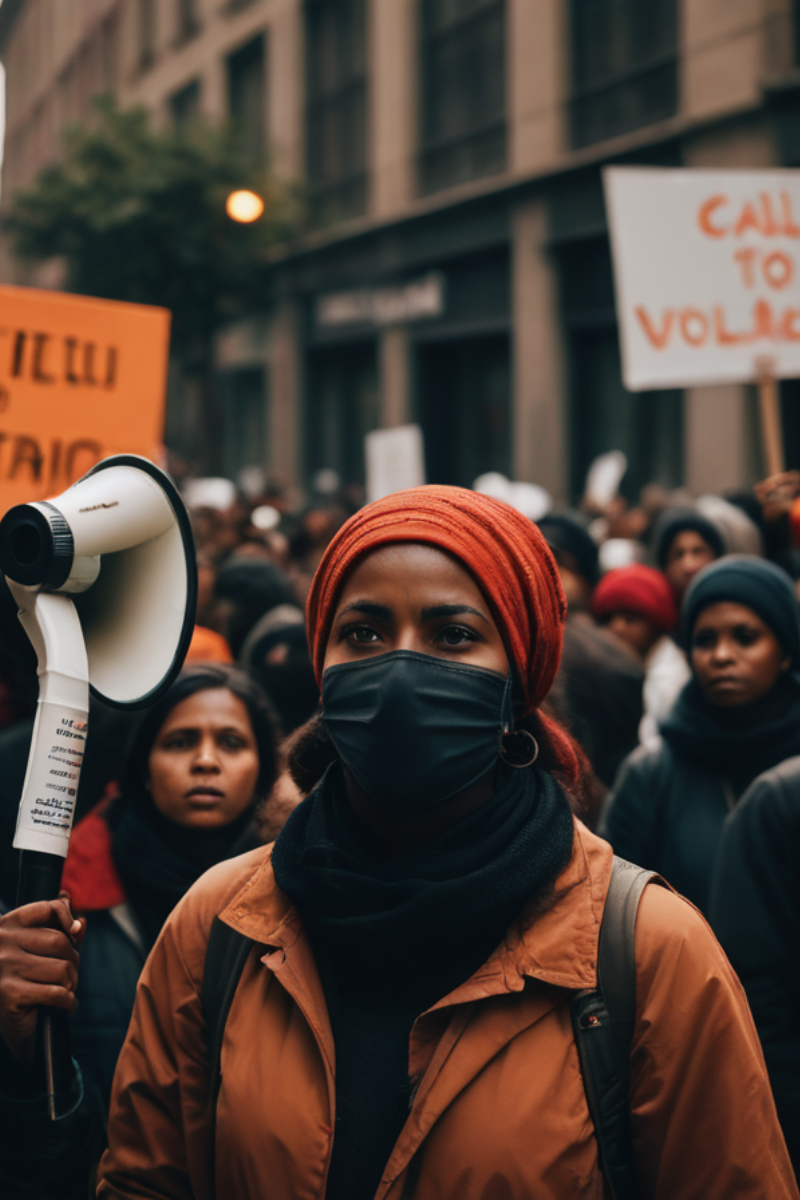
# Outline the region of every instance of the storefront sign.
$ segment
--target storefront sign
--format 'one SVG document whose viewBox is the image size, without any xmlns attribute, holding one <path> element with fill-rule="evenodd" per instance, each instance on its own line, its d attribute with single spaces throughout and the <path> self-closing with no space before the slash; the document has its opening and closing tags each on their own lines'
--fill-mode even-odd
<svg viewBox="0 0 800 1200">
<path fill-rule="evenodd" d="M 365 442 L 367 502 L 372 502 L 399 490 L 425 485 L 424 446 L 422 430 L 417 424 L 410 424 L 389 429 L 377 430 L 366 435 Z"/>
<path fill-rule="evenodd" d="M 613 258 L 625 386 L 631 390 L 755 380 L 767 359 L 770 373 L 777 378 L 800 376 L 800 171 L 715 171 L 639 168 L 608 168 L 603 172 Z"/>
<path fill-rule="evenodd" d="M 433 272 L 421 278 L 398 286 L 373 289 L 367 288 L 326 294 L 317 298 L 316 319 L 319 329 L 331 329 L 356 325 L 386 326 L 440 317 L 444 311 L 444 277 L 439 273 Z"/>
<path fill-rule="evenodd" d="M 166 309 L 74 296 L 45 290 L 0 286 L 0 514 L 15 504 L 35 501 L 60 493 L 99 460 L 115 453 L 137 453 L 153 459 L 159 456 L 163 435 L 170 315 Z"/>
</svg>

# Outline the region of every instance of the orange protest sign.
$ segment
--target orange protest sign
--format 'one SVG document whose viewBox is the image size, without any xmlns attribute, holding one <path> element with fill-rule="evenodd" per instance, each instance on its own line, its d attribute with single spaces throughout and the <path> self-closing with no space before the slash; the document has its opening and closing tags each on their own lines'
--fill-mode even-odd
<svg viewBox="0 0 800 1200">
<path fill-rule="evenodd" d="M 0 514 L 15 504 L 37 501 L 60 493 L 99 460 L 115 453 L 134 453 L 158 459 L 163 438 L 170 317 L 167 309 L 78 296 L 37 289 L 0 286 Z"/>
</svg>

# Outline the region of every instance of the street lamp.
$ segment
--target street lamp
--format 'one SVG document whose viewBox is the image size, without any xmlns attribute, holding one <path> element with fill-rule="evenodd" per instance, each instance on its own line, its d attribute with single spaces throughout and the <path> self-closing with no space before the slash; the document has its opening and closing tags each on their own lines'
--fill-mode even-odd
<svg viewBox="0 0 800 1200">
<path fill-rule="evenodd" d="M 237 190 L 229 194 L 226 201 L 226 213 L 233 220 L 239 223 L 252 223 L 263 215 L 265 205 L 263 199 L 255 193 L 249 190 Z"/>
</svg>

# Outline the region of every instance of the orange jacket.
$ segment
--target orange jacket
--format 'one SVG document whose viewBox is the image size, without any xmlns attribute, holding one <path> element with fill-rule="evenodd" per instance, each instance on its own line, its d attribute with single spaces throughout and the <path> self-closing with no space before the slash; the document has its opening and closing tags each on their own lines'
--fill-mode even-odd
<svg viewBox="0 0 800 1200">
<path fill-rule="evenodd" d="M 212 1156 L 208 1128 L 208 1070 L 199 995 L 209 926 L 215 914 L 267 948 L 249 956 L 226 1024 L 215 1145 L 216 1192 L 220 1200 L 322 1200 L 332 1143 L 335 1051 L 319 977 L 297 913 L 274 881 L 268 853 L 261 849 L 215 867 L 194 886 L 170 917 L 143 973 L 128 1038 L 119 1061 L 111 1107 L 108 1150 L 101 1165 L 98 1197 L 209 1200 Z M 602 1200 L 604 1189 L 571 1027 L 568 1004 L 572 991 L 595 986 L 598 934 L 613 856 L 610 847 L 577 822 L 572 857 L 557 883 L 558 901 L 544 914 L 514 927 L 492 957 L 472 978 L 418 1019 L 410 1037 L 410 1075 L 416 1089 L 407 1121 L 391 1156 L 375 1200 L 532 1200 Z M 637 1018 L 632 1055 L 632 1122 L 643 1200 L 799 1200 L 776 1114 L 757 1037 L 741 987 L 704 920 L 689 904 L 665 888 L 650 886 L 643 895 L 636 934 Z"/>
</svg>

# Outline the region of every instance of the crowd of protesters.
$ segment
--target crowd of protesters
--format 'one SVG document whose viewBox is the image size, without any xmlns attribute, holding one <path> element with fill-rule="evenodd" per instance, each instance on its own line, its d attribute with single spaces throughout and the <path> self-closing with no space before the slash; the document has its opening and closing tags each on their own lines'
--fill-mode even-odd
<svg viewBox="0 0 800 1200">
<path fill-rule="evenodd" d="M 137 719 L 94 701 L 62 900 L 14 909 L 16 862 L 11 843 L 37 701 L 35 659 L 0 585 L 0 993 L 0 1191 L 5 1196 L 83 1197 L 105 1142 L 104 1119 L 141 972 L 152 950 L 111 1104 L 117 1131 L 101 1172 L 101 1196 L 211 1197 L 222 1170 L 229 1194 L 372 1196 L 462 1197 L 593 1194 L 598 1148 L 570 1124 L 580 1087 L 557 1016 L 535 1035 L 524 1012 L 491 1006 L 485 997 L 504 991 L 558 1014 L 552 988 L 586 988 L 596 944 L 581 942 L 593 891 L 608 888 L 610 851 L 659 875 L 709 921 L 747 992 L 761 1051 L 725 960 L 697 914 L 660 888 L 647 888 L 636 949 L 652 1039 L 637 1029 L 630 1107 L 640 1196 L 797 1197 L 760 1062 L 762 1049 L 790 1161 L 800 1170 L 800 1039 L 794 1018 L 800 969 L 800 475 L 786 472 L 743 494 L 695 498 L 650 486 L 635 505 L 620 498 L 546 511 L 537 521 L 466 489 L 418 492 L 363 508 L 356 488 L 328 491 L 304 506 L 278 488 L 256 496 L 187 486 L 199 565 L 197 623 L 185 669 L 163 701 Z M 190 1035 L 203 975 L 198 923 L 224 909 L 242 889 L 259 897 L 273 924 L 237 908 L 241 930 L 284 956 L 283 994 L 244 973 L 239 1024 L 247 1049 L 229 1048 L 215 1163 L 207 1154 L 216 1126 L 200 1116 L 209 1087 L 195 1078 Z M 73 1011 L 74 1094 L 57 1132 L 44 1139 L 34 1059 L 37 1004 Z M 483 998 L 482 1024 L 458 1044 L 472 1064 L 449 1101 L 422 1084 L 448 1042 L 435 1012 L 445 995 L 456 1008 Z M 427 588 L 456 596 L 469 617 L 443 627 L 436 649 L 408 605 Z M 369 661 L 396 669 L 373 685 L 395 698 L 372 714 L 373 740 L 366 749 L 354 689 Z M 536 767 L 482 742 L 479 710 L 496 705 L 507 737 L 536 745 Z M 314 957 L 285 968 L 294 939 L 285 899 L 299 912 Z M 315 1076 L 298 1006 L 337 1074 Z M 467 797 L 444 824 L 420 805 L 410 826 L 402 806 L 431 790 L 432 813 Z M 505 933 L 528 904 L 540 915 L 513 947 Z M 449 758 L 438 762 L 432 728 L 451 719 Z M 323 1128 L 330 1089 L 338 1113 L 332 1152 Z M 276 1068 L 292 1082 L 264 1097 L 258 1090 Z M 408 695 L 426 690 L 427 718 L 408 715 Z M 277 837 L 269 887 L 255 868 Z M 337 641 L 344 604 L 364 611 Z M 451 668 L 435 680 L 425 675 L 434 657 Z M 693 1148 L 703 1141 L 723 1147 L 699 1161 Z M 491 984 L 491 964 L 519 984 Z M 484 750 L 495 789 L 485 790 Z M 170 983 L 178 958 L 188 974 Z"/>
</svg>

